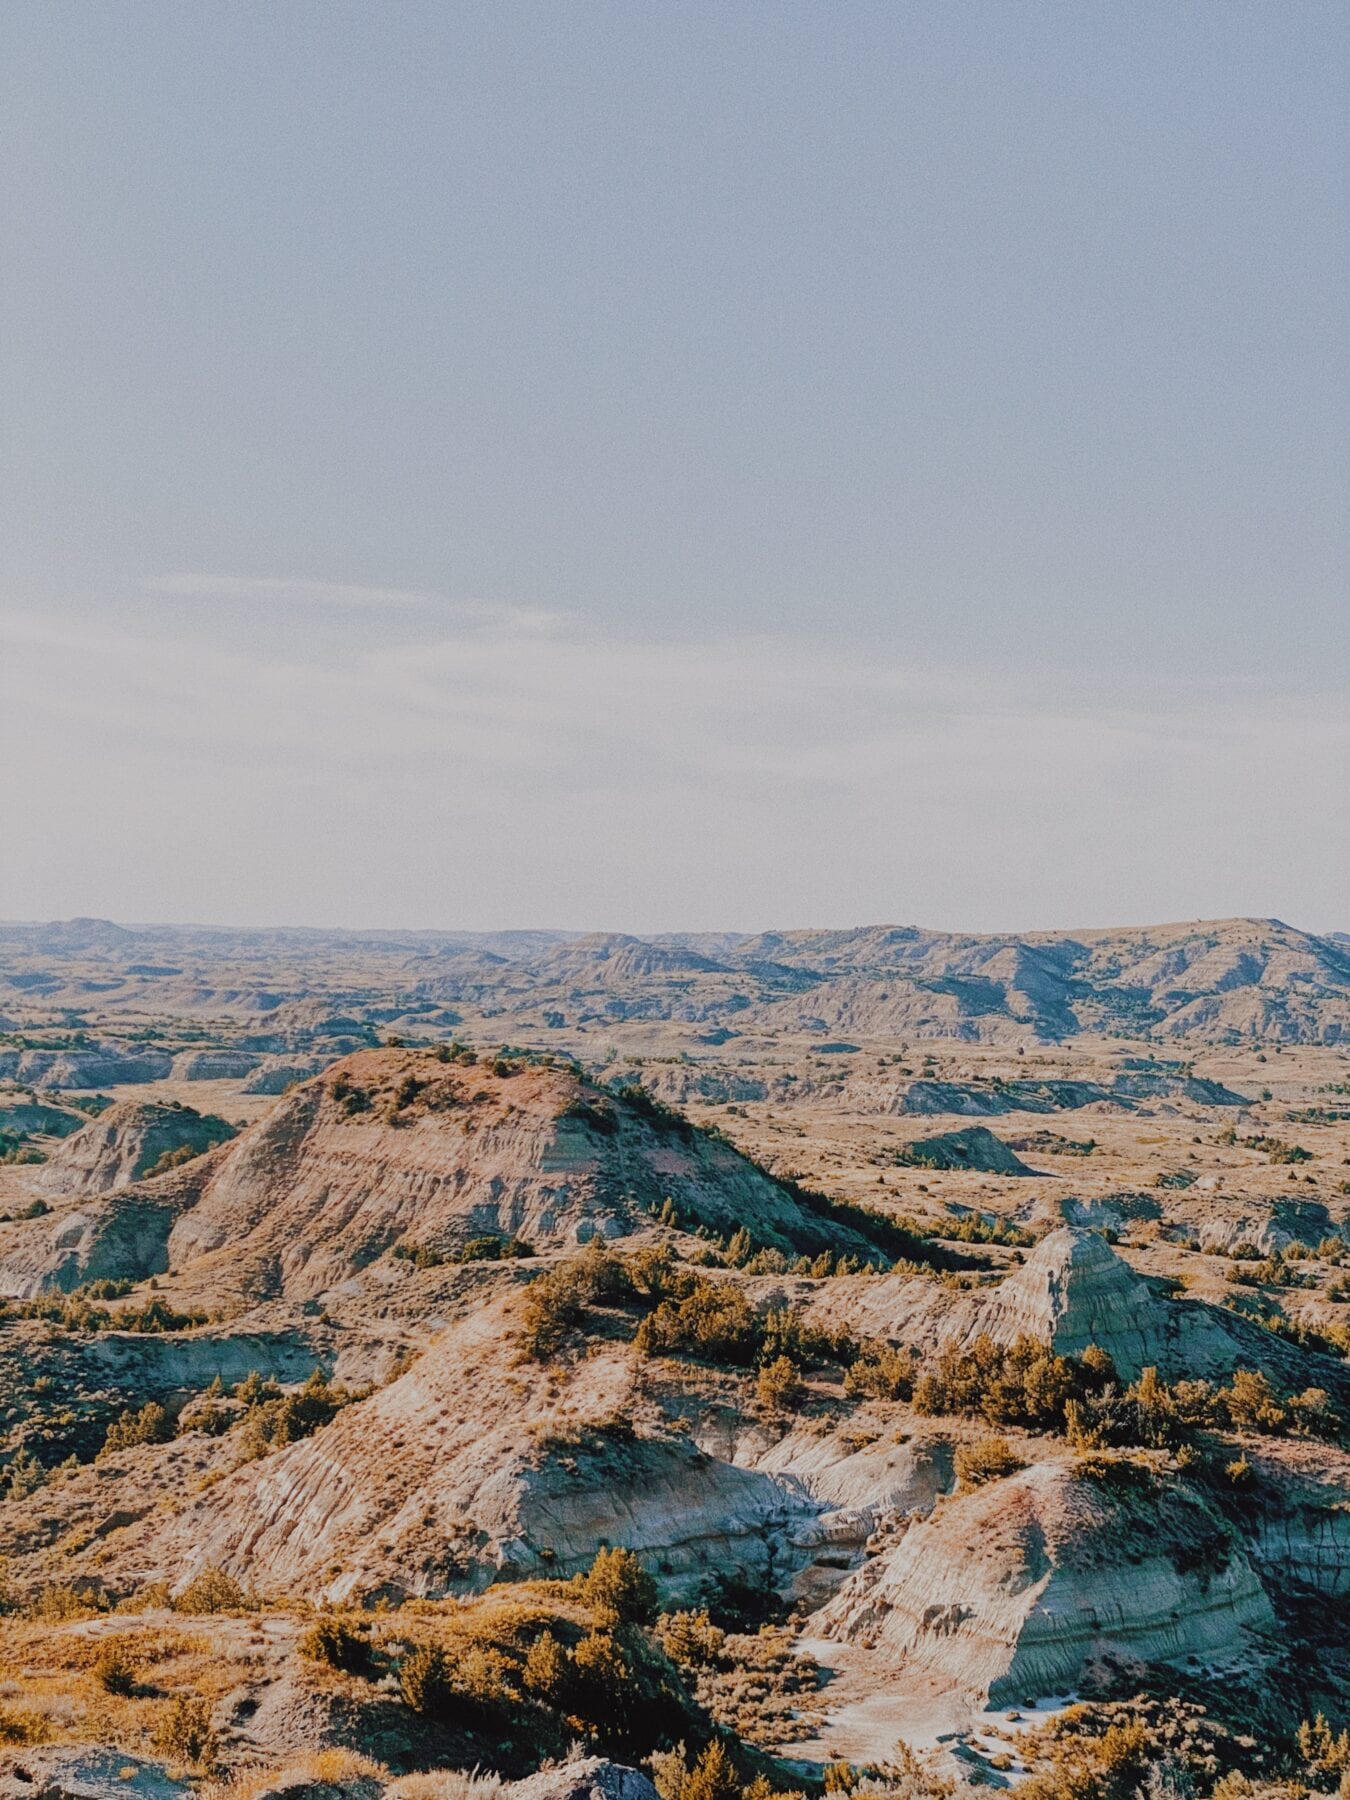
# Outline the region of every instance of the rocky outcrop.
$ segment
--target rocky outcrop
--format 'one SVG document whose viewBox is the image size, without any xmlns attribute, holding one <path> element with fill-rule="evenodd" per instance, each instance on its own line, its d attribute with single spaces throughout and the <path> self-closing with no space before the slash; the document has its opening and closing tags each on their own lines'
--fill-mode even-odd
<svg viewBox="0 0 1350 1800">
<path fill-rule="evenodd" d="M 596 1757 L 576 1759 L 539 1772 L 535 1775 L 510 1785 L 506 1791 L 511 1800 L 657 1800 L 657 1791 L 650 1778 L 639 1770 Z"/>
<path fill-rule="evenodd" d="M 83 1128 L 88 1123 L 88 1115 L 68 1108 L 6 1096 L 0 1098 L 0 1132 L 20 1137 L 36 1134 L 64 1138 Z"/>
<path fill-rule="evenodd" d="M 1093 1343 L 1108 1351 L 1122 1373 L 1134 1375 L 1143 1367 L 1166 1359 L 1167 1343 L 1161 1315 L 1166 1303 L 1156 1300 L 1148 1287 L 1094 1230 L 1064 1229 L 1047 1234 L 1028 1256 L 1025 1264 L 988 1293 L 979 1309 L 979 1329 L 1004 1344 L 1026 1334 L 1062 1353 L 1080 1355 Z"/>
<path fill-rule="evenodd" d="M 87 1744 L 30 1746 L 5 1752 L 0 1760 L 0 1800 L 185 1800 L 194 1792 L 190 1783 L 171 1774 L 162 1763 L 152 1762 L 122 1750 Z"/>
<path fill-rule="evenodd" d="M 1115 1657 L 1154 1662 L 1190 1658 L 1232 1661 L 1251 1655 L 1251 1635 L 1274 1628 L 1271 1605 L 1248 1559 L 1220 1517 L 1186 1490 L 1127 1473 L 1118 1483 L 1077 1477 L 1065 1466 L 1043 1464 L 944 1504 L 930 1521 L 914 1523 L 893 1551 L 863 1566 L 819 1618 L 823 1636 L 880 1648 L 909 1678 L 932 1677 L 997 1704 L 1077 1689 L 1087 1663 Z"/>
<path fill-rule="evenodd" d="M 635 1372 L 626 1346 L 582 1359 L 560 1393 L 557 1373 L 535 1364 L 516 1365 L 513 1345 L 520 1290 L 500 1276 L 492 1293 L 396 1380 L 343 1411 L 320 1433 L 243 1467 L 168 1513 L 139 1521 L 117 1535 L 117 1580 L 184 1582 L 204 1566 L 220 1566 L 261 1591 L 325 1598 L 433 1596 L 482 1588 L 496 1578 L 576 1573 L 607 1543 L 634 1547 L 675 1599 L 691 1598 L 719 1571 L 768 1586 L 788 1581 L 821 1547 L 803 1527 L 825 1509 L 798 1483 L 708 1455 L 677 1430 L 627 1427 Z"/>
<path fill-rule="evenodd" d="M 1118 1104 L 1122 1110 L 1128 1105 L 1099 1083 L 1087 1081 L 1007 1081 L 988 1086 L 916 1078 L 896 1097 L 891 1110 L 899 1114 L 992 1116 L 1014 1112 L 1046 1113 L 1080 1108 L 1087 1105 Z"/>
<path fill-rule="evenodd" d="M 12 1074 L 22 1083 L 42 1090 L 89 1089 L 162 1080 L 169 1075 L 172 1061 L 169 1055 L 156 1051 L 125 1051 L 107 1047 L 88 1049 L 56 1050 L 28 1050 L 19 1056 Z"/>
<path fill-rule="evenodd" d="M 1112 1084 L 1112 1095 L 1130 1100 L 1179 1100 L 1203 1106 L 1246 1106 L 1251 1102 L 1244 1096 L 1216 1082 L 1185 1075 L 1164 1072 L 1135 1071 L 1116 1074 Z"/>
<path fill-rule="evenodd" d="M 178 1215 L 196 1196 L 191 1176 L 181 1168 L 142 1186 L 134 1186 L 65 1207 L 54 1207 L 38 1218 L 0 1225 L 0 1296 L 24 1299 L 52 1291 L 69 1291 L 86 1282 L 105 1279 L 138 1281 L 168 1270 L 168 1238 Z"/>
<path fill-rule="evenodd" d="M 450 1254 L 475 1237 L 516 1237 L 539 1249 L 622 1237 L 650 1222 L 669 1199 L 681 1221 L 729 1234 L 747 1222 L 762 1241 L 813 1252 L 829 1247 L 868 1255 L 872 1246 L 855 1232 L 823 1219 L 727 1144 L 709 1137 L 641 1094 L 609 1094 L 569 1069 L 528 1064 L 452 1064 L 427 1051 L 385 1050 L 357 1054 L 298 1089 L 205 1168 L 195 1203 L 175 1222 L 168 1248 L 172 1268 L 209 1256 L 226 1257 L 262 1291 L 314 1296 L 350 1277 L 396 1243 Z"/>
<path fill-rule="evenodd" d="M 1260 1369 L 1288 1388 L 1322 1385 L 1345 1402 L 1350 1399 L 1350 1383 L 1343 1362 L 1298 1348 L 1232 1312 L 1197 1301 L 1159 1296 L 1095 1230 L 1063 1226 L 1045 1236 L 1020 1266 L 995 1286 L 955 1296 L 928 1281 L 898 1274 L 836 1282 L 806 1302 L 807 1311 L 822 1321 L 847 1316 L 854 1332 L 888 1339 L 923 1354 L 946 1342 L 967 1344 L 983 1333 L 1004 1344 L 1027 1335 L 1065 1354 L 1080 1354 L 1092 1343 L 1108 1351 L 1123 1379 L 1135 1379 L 1145 1366 L 1154 1366 L 1167 1381 L 1200 1377 L 1222 1381 L 1238 1367 Z"/>
<path fill-rule="evenodd" d="M 249 1095 L 281 1095 L 291 1087 L 309 1079 L 330 1065 L 337 1058 L 322 1055 L 305 1058 L 268 1058 L 261 1063 L 243 1084 L 241 1091 Z"/>
<path fill-rule="evenodd" d="M 44 1194 L 93 1197 L 133 1183 L 155 1170 L 166 1158 L 200 1154 L 234 1137 L 236 1128 L 215 1115 L 201 1113 L 175 1102 L 128 1102 L 111 1107 L 80 1129 L 55 1150 L 30 1185 Z"/>
<path fill-rule="evenodd" d="M 1268 1256 L 1293 1244 L 1314 1248 L 1325 1240 L 1346 1234 L 1346 1223 L 1335 1221 L 1325 1203 L 1289 1198 L 1277 1198 L 1268 1208 L 1227 1211 L 1222 1216 L 1202 1220 L 1198 1231 L 1199 1241 L 1206 1250 L 1230 1253 L 1241 1246 L 1249 1246 Z"/>
<path fill-rule="evenodd" d="M 1340 1446 L 1324 1443 L 1266 1440 L 1246 1448 L 1257 1475 L 1256 1490 L 1247 1507 L 1243 1526 L 1253 1559 L 1272 1592 L 1285 1588 L 1308 1590 L 1343 1601 L 1350 1593 L 1350 1454 Z"/>
</svg>

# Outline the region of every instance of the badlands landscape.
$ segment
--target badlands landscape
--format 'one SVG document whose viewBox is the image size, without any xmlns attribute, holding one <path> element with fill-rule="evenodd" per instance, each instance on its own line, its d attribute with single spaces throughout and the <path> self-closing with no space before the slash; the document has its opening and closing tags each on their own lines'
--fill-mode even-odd
<svg viewBox="0 0 1350 1800">
<path fill-rule="evenodd" d="M 3 1558 L 3 1795 L 352 1795 L 710 1800 L 854 1792 L 906 1800 L 999 1788 L 1036 1800 L 1350 1793 L 1350 940 L 1263 919 L 991 938 L 901 928 L 668 936 L 213 931 L 84 921 L 0 927 L 0 1554 Z"/>
</svg>

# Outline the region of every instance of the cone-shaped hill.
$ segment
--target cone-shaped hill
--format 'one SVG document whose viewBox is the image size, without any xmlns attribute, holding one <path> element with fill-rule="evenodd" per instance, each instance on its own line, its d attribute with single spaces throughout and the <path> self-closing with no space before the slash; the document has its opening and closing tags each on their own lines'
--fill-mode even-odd
<svg viewBox="0 0 1350 1800">
<path fill-rule="evenodd" d="M 355 1053 L 287 1094 L 269 1116 L 211 1155 L 169 1177 L 25 1227 L 61 1246 L 48 1285 L 70 1286 L 94 1272 L 132 1278 L 195 1267 L 255 1298 L 279 1293 L 306 1299 L 344 1281 L 392 1248 L 452 1257 L 473 1240 L 517 1239 L 540 1251 L 625 1235 L 648 1225 L 669 1200 L 680 1223 L 730 1234 L 744 1224 L 761 1243 L 813 1255 L 825 1249 L 876 1256 L 869 1241 L 778 1183 L 731 1147 L 635 1090 L 617 1095 L 586 1081 L 573 1068 L 514 1059 L 448 1060 L 442 1050 L 388 1048 Z M 137 1232 L 119 1234 L 135 1266 L 112 1267 L 103 1240 L 129 1206 L 136 1210 Z M 24 1266 L 21 1292 L 36 1292 L 34 1245 L 12 1252 Z M 0 1284 L 12 1259 L 0 1255 Z"/>
</svg>

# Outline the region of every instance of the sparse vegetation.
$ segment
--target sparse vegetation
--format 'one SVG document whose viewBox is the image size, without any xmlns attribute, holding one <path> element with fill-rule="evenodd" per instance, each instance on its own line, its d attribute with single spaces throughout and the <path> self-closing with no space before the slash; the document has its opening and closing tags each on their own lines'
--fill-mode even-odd
<svg viewBox="0 0 1350 1800">
<path fill-rule="evenodd" d="M 1026 1467 L 1025 1461 L 1015 1453 L 1003 1437 L 984 1437 L 973 1444 L 958 1444 L 954 1453 L 955 1472 L 962 1487 L 972 1488 L 1013 1475 Z"/>
</svg>

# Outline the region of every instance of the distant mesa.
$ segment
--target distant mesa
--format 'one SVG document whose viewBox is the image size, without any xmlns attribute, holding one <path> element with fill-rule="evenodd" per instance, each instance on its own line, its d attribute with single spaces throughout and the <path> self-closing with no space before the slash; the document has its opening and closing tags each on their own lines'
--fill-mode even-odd
<svg viewBox="0 0 1350 1800">
<path fill-rule="evenodd" d="M 249 1076 L 259 1065 L 262 1059 L 257 1053 L 235 1049 L 217 1048 L 186 1051 L 175 1057 L 171 1069 L 171 1078 L 181 1081 L 237 1080 Z"/>
<path fill-rule="evenodd" d="M 89 1090 L 116 1085 L 157 1082 L 170 1076 L 173 1060 L 168 1054 L 153 1050 L 128 1050 L 105 1046 L 87 1048 L 55 1049 L 0 1050 L 0 1076 L 39 1090 Z"/>
<path fill-rule="evenodd" d="M 511 1018 L 679 1019 L 701 1028 L 805 1034 L 840 1046 L 878 1039 L 1026 1045 L 1061 1042 L 1083 1035 L 1149 1036 L 1184 1044 L 1339 1043 L 1350 1041 L 1350 934 L 1312 935 L 1273 920 L 1229 919 L 1087 932 L 973 935 L 899 927 L 635 936 L 626 934 L 234 931 L 181 927 L 127 928 L 99 921 L 0 926 L 0 979 L 11 1011 L 23 1003 L 77 1009 L 96 997 L 102 1012 L 141 1013 L 158 997 L 165 1011 L 245 1021 L 270 1040 L 247 1046 L 274 1053 L 314 1049 L 337 1028 L 312 998 L 318 988 L 343 997 L 353 1049 L 377 1014 L 427 1018 L 435 1007 L 472 1006 Z M 1117 1100 L 1161 1095 L 1154 1076 L 1112 1086 Z M 1197 1088 L 1182 1074 L 1170 1096 L 1211 1104 Z M 1023 1098 L 1035 1098 L 1038 1084 L 1020 1084 Z"/>
</svg>

